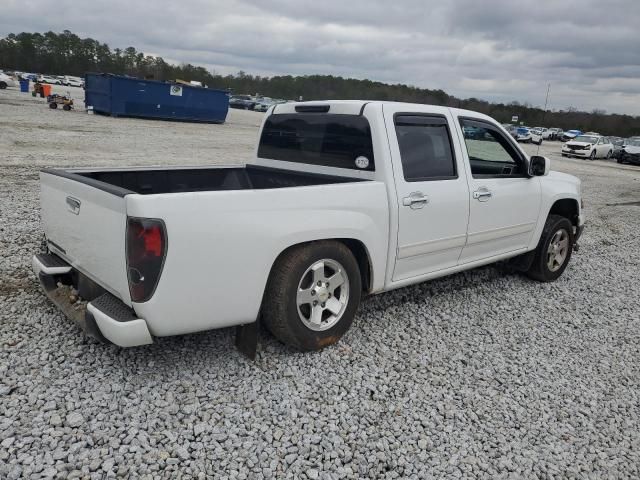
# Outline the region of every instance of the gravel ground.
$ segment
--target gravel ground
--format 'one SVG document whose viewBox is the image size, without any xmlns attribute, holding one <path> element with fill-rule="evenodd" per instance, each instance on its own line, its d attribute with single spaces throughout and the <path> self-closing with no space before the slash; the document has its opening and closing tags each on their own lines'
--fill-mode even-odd
<svg viewBox="0 0 640 480">
<path fill-rule="evenodd" d="M 9 90 L 0 92 L 0 348 L 0 478 L 319 478 L 638 478 L 640 474 L 640 303 L 639 296 L 640 169 L 607 163 L 560 159 L 558 143 L 544 144 L 540 152 L 553 158 L 553 168 L 580 176 L 587 205 L 588 229 L 568 270 L 557 283 L 541 285 L 491 266 L 366 299 L 349 334 L 337 345 L 318 353 L 302 354 L 287 349 L 263 331 L 258 359 L 251 363 L 234 349 L 232 329 L 165 339 L 145 348 L 121 349 L 88 340 L 46 300 L 28 266 L 42 236 L 39 224 L 37 170 L 43 166 L 228 163 L 250 158 L 262 114 L 233 110 L 226 125 L 202 125 L 109 118 L 47 109 L 43 101 Z"/>
</svg>

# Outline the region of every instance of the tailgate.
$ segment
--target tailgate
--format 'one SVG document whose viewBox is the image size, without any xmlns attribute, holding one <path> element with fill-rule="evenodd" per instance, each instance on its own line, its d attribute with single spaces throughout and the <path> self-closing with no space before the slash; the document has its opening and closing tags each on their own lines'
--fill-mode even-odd
<svg viewBox="0 0 640 480">
<path fill-rule="evenodd" d="M 126 206 L 124 192 L 114 192 L 114 189 L 100 189 L 94 182 L 81 176 L 62 171 L 48 171 L 40 172 L 42 222 L 49 248 L 78 270 L 115 295 L 130 306 L 130 300 L 126 270 L 125 232 L 126 228 Z"/>
</svg>

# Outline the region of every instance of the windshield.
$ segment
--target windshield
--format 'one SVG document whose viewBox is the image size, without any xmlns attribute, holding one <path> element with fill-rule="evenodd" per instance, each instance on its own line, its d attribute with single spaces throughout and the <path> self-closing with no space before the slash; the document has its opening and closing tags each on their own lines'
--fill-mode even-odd
<svg viewBox="0 0 640 480">
<path fill-rule="evenodd" d="M 582 136 L 577 136 L 574 140 L 574 141 L 579 142 L 592 143 L 596 143 L 598 139 L 597 137 L 581 135 Z"/>
<path fill-rule="evenodd" d="M 628 140 L 626 143 L 627 146 L 640 146 L 640 139 L 634 139 L 632 140 Z"/>
</svg>

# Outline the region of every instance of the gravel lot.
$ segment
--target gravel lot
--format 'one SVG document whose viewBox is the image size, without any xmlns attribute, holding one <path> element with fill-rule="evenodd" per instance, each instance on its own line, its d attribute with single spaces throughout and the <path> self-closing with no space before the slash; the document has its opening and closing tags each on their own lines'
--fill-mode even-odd
<svg viewBox="0 0 640 480">
<path fill-rule="evenodd" d="M 0 93 L 0 478 L 315 478 L 638 478 L 640 474 L 640 248 L 640 169 L 602 161 L 589 162 L 559 158 L 560 143 L 547 142 L 540 151 L 553 159 L 553 168 L 580 176 L 587 205 L 588 228 L 567 272 L 556 283 L 542 285 L 492 266 L 366 299 L 349 334 L 336 346 L 313 354 L 294 353 L 263 332 L 257 361 L 251 363 L 233 348 L 233 329 L 160 340 L 147 348 L 121 349 L 88 340 L 48 302 L 30 270 L 30 259 L 40 242 L 37 171 L 44 166 L 235 163 L 251 156 L 262 114 L 233 110 L 226 125 L 202 125 L 89 116 L 82 111 L 50 111 L 42 101 L 9 89 Z M 71 88 L 78 100 L 83 91 Z"/>
</svg>

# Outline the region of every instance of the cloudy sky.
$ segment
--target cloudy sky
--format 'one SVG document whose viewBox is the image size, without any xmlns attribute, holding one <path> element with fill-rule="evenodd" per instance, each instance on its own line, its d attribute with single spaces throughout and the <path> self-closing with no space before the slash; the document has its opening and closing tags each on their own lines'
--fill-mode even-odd
<svg viewBox="0 0 640 480">
<path fill-rule="evenodd" d="M 415 0 L 183 0 L 170 2 L 162 0 L 3 0 L 0 12 L 0 35 L 25 31 L 69 30 L 108 43 L 112 48 L 132 46 L 170 61 L 200 64 L 221 73 L 234 73 L 240 70 L 256 74 L 330 74 L 442 89 L 455 96 L 483 98 L 492 101 L 524 101 L 540 106 L 544 105 L 547 83 L 551 83 L 550 108 L 559 109 L 571 106 L 590 111 L 595 108 L 640 116 L 640 0 Z"/>
</svg>

